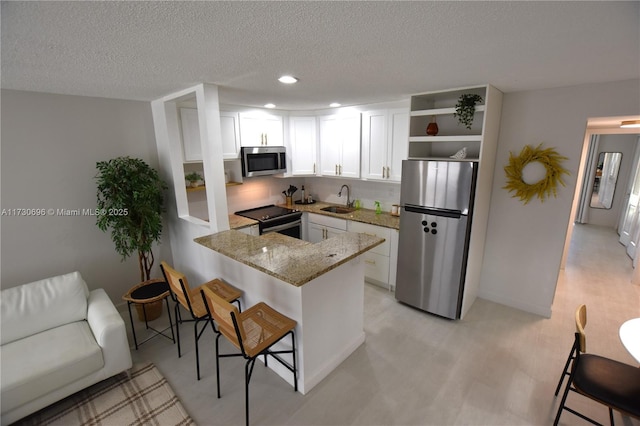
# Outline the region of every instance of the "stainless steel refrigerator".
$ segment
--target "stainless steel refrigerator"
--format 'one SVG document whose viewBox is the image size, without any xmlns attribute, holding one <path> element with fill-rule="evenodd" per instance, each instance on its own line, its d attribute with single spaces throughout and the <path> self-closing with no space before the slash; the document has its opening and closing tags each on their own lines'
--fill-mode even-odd
<svg viewBox="0 0 640 426">
<path fill-rule="evenodd" d="M 451 319 L 460 318 L 470 234 L 477 167 L 477 163 L 468 161 L 444 161 L 404 160 L 402 166 L 400 225 L 395 298 L 402 302 L 428 312 Z"/>
</svg>

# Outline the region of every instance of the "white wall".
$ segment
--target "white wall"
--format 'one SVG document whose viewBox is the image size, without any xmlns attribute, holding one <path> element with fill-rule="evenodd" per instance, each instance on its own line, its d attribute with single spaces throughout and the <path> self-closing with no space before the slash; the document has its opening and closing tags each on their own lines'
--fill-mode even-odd
<svg viewBox="0 0 640 426">
<path fill-rule="evenodd" d="M 158 163 L 150 104 L 141 102 L 2 90 L 1 95 L 2 128 L 1 185 L 1 209 L 21 208 L 70 209 L 96 208 L 96 162 L 124 155 L 141 158 L 156 168 Z M 122 295 L 131 287 L 139 282 L 137 255 L 122 263 L 108 234 L 97 229 L 94 216 L 76 216 L 12 217 L 4 215 L 1 219 L 1 288 L 7 288 L 40 279 L 77 270 L 81 272 L 90 289 L 104 287 L 115 304 L 122 303 Z M 170 257 L 169 244 L 165 244 L 154 252 L 157 259 Z M 169 237 L 165 231 L 164 242 Z"/>
<path fill-rule="evenodd" d="M 504 98 L 487 236 L 479 296 L 491 300 L 545 316 L 550 316 L 576 184 L 576 179 L 588 118 L 640 114 L 639 80 L 625 81 L 504 94 Z M 535 146 L 542 142 L 570 159 L 563 164 L 572 174 L 565 179 L 567 186 L 558 188 L 558 197 L 549 199 L 542 203 L 536 199 L 525 205 L 502 188 L 506 182 L 503 168 L 508 162 L 510 150 L 517 155 L 525 144 Z"/>
</svg>

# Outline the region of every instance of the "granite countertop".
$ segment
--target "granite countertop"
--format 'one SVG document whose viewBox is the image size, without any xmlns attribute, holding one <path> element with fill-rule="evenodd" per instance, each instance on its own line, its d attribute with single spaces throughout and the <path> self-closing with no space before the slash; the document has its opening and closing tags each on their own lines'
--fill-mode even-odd
<svg viewBox="0 0 640 426">
<path fill-rule="evenodd" d="M 376 236 L 348 232 L 314 244 L 276 233 L 271 233 L 258 236 L 248 235 L 235 230 L 229 230 L 193 239 L 195 242 L 237 261 L 252 267 L 276 278 L 298 287 L 314 279 L 383 243 L 385 240 Z"/>
<path fill-rule="evenodd" d="M 387 212 L 385 212 L 376 215 L 375 210 L 367 209 L 361 209 L 345 214 L 340 214 L 323 211 L 320 209 L 330 206 L 337 206 L 339 205 L 323 202 L 318 202 L 311 204 L 294 204 L 292 207 L 300 211 L 334 217 L 347 220 L 351 220 L 370 224 L 394 229 L 398 230 L 400 221 L 399 216 L 394 216 Z M 340 205 L 340 207 L 344 207 L 344 205 Z"/>
<path fill-rule="evenodd" d="M 346 220 L 351 220 L 399 230 L 399 217 L 391 215 L 388 211 L 377 215 L 374 210 L 368 209 L 361 209 L 345 214 L 340 214 L 322 211 L 321 209 L 328 206 L 336 206 L 336 204 L 321 202 L 317 202 L 313 204 L 294 204 L 293 207 L 299 211 L 323 215 L 330 216 Z M 258 224 L 258 221 L 233 214 L 229 214 L 229 219 L 230 229 L 239 229 Z M 287 207 L 283 203 L 279 206 Z"/>
</svg>

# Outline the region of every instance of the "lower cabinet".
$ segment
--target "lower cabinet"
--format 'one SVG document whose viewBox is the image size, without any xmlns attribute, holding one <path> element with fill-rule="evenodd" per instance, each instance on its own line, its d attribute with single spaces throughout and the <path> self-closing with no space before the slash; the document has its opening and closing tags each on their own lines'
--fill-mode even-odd
<svg viewBox="0 0 640 426">
<path fill-rule="evenodd" d="M 348 231 L 368 234 L 377 236 L 385 239 L 385 242 L 362 255 L 365 265 L 365 279 L 369 282 L 389 289 L 395 286 L 395 262 L 391 264 L 392 233 L 396 231 L 389 228 L 352 221 L 348 222 Z M 393 268 L 393 274 L 390 273 Z M 393 278 L 393 282 L 389 281 Z"/>
<path fill-rule="evenodd" d="M 316 243 L 327 239 L 347 231 L 347 221 L 342 219 L 310 213 L 308 213 L 308 228 L 307 237 L 309 242 Z"/>
</svg>

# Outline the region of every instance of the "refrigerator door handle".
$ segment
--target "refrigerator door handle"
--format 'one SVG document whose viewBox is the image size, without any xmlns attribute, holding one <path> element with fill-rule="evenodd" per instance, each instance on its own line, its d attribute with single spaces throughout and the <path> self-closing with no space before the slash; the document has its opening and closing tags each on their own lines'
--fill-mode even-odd
<svg viewBox="0 0 640 426">
<path fill-rule="evenodd" d="M 418 206 L 408 205 L 404 206 L 405 211 L 415 213 L 426 214 L 445 217 L 458 219 L 462 216 L 462 212 L 458 210 L 452 210 L 432 208 Z"/>
</svg>

